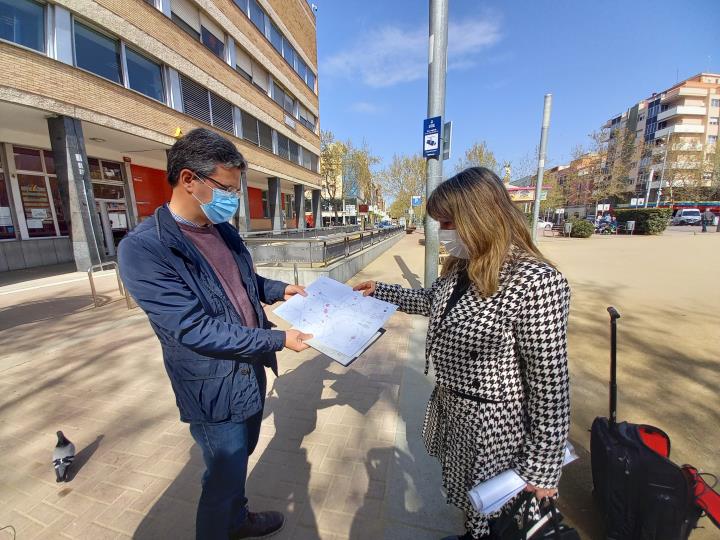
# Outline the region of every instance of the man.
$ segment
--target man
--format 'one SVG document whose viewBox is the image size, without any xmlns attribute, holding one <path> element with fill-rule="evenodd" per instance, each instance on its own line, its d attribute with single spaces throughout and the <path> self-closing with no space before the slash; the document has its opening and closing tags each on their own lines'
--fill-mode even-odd
<svg viewBox="0 0 720 540">
<path fill-rule="evenodd" d="M 308 348 L 303 341 L 312 337 L 294 330 L 285 332 L 273 330 L 263 311 L 261 303 L 270 304 L 297 294 L 305 295 L 304 288 L 263 278 L 255 273 L 250 255 L 236 230 L 226 222 L 237 212 L 242 175 L 247 167 L 244 159 L 231 142 L 208 129 L 195 129 L 177 141 L 168 153 L 168 180 L 172 188 L 171 202 L 156 210 L 153 217 L 144 221 L 119 244 L 119 261 L 121 276 L 128 290 L 146 314 L 162 346 L 165 367 L 174 390 L 181 420 L 190 424 L 190 432 L 201 449 L 206 467 L 197 512 L 196 530 L 198 540 L 220 540 L 264 537 L 276 533 L 285 523 L 280 512 L 249 512 L 246 507 L 245 486 L 248 459 L 258 440 L 266 387 L 265 366 L 278 373 L 275 352 L 287 348 L 297 352 Z"/>
<path fill-rule="evenodd" d="M 713 222 L 714 218 L 714 214 L 708 207 L 702 215 L 702 232 L 707 232 L 707 226 L 711 226 Z"/>
</svg>

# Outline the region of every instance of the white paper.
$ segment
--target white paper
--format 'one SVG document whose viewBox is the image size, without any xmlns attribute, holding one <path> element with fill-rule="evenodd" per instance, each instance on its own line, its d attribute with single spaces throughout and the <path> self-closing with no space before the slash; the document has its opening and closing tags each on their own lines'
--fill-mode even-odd
<svg viewBox="0 0 720 540">
<path fill-rule="evenodd" d="M 488 515 L 497 512 L 506 504 L 525 488 L 527 484 L 514 470 L 510 469 L 501 473 L 486 481 L 478 484 L 471 490 L 468 493 L 471 502 L 477 512 Z M 578 459 L 578 457 L 572 444 L 568 440 L 566 444 L 563 463 L 564 466 Z"/>
<path fill-rule="evenodd" d="M 42 229 L 44 225 L 43 224 L 43 220 L 41 219 L 26 219 L 27 228 L 30 229 Z"/>
<path fill-rule="evenodd" d="M 369 297 L 364 297 L 361 293 L 355 292 L 349 286 L 325 277 L 320 277 L 306 288 L 307 297 L 296 295 L 275 310 L 276 314 L 303 332 L 313 334 L 313 339 L 307 341 L 308 345 L 322 352 L 330 350 L 339 353 L 337 360 L 342 363 L 349 362 L 360 354 L 377 336 L 378 331 L 396 310 L 398 306 Z"/>
<path fill-rule="evenodd" d="M 47 218 L 47 210 L 43 208 L 32 208 L 31 211 L 31 215 L 33 219 L 38 219 L 43 220 Z"/>
</svg>

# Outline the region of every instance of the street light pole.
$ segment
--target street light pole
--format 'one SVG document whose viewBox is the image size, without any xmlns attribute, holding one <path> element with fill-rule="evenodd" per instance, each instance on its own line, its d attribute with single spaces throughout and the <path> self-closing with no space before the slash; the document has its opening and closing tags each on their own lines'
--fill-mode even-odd
<svg viewBox="0 0 720 540">
<path fill-rule="evenodd" d="M 537 225 L 539 216 L 540 202 L 542 191 L 542 186 L 546 154 L 547 136 L 549 127 L 552 102 L 552 94 L 546 94 L 544 98 L 543 120 L 542 120 L 540 144 L 538 158 L 537 178 L 536 182 L 535 199 L 533 209 L 533 216 L 531 233 L 533 242 L 537 244 Z"/>
<path fill-rule="evenodd" d="M 448 6 L 449 0 L 430 0 L 429 27 L 428 101 L 427 117 L 444 117 L 447 59 L 448 15 Z M 425 224 L 425 261 L 424 286 L 429 288 L 438 277 L 439 249 L 438 233 L 439 227 L 438 222 L 426 215 Z M 426 164 L 426 202 L 442 178 L 442 151 L 437 158 L 428 158 Z"/>
<path fill-rule="evenodd" d="M 659 208 L 660 200 L 662 194 L 662 190 L 664 182 L 664 176 L 666 167 L 666 163 L 668 151 L 670 137 L 670 133 L 668 132 L 666 139 L 664 156 L 663 161 L 663 165 L 661 171 L 661 176 L 658 190 L 658 194 L 657 199 L 656 208 Z"/>
</svg>

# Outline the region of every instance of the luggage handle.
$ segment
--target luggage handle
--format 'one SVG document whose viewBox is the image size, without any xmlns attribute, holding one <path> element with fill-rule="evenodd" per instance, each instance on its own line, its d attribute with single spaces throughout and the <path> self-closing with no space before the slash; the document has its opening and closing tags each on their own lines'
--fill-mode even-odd
<svg viewBox="0 0 720 540">
<path fill-rule="evenodd" d="M 610 383 L 609 388 L 610 392 L 609 403 L 609 422 L 611 429 L 616 425 L 617 413 L 617 320 L 621 317 L 619 313 L 614 307 L 610 306 L 607 310 L 610 316 L 611 336 L 611 354 Z"/>
</svg>

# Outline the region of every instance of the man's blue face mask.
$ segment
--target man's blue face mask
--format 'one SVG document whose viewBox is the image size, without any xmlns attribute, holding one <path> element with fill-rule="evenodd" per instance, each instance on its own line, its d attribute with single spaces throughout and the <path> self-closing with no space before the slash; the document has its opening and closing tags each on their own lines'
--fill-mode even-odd
<svg viewBox="0 0 720 540">
<path fill-rule="evenodd" d="M 227 222 L 234 216 L 238 209 L 239 205 L 239 191 L 231 192 L 221 189 L 208 186 L 212 192 L 212 200 L 206 203 L 202 203 L 193 192 L 193 197 L 201 203 L 200 207 L 208 219 L 214 224 L 218 224 Z M 205 183 L 205 179 L 200 177 L 197 173 L 195 175 L 198 180 Z"/>
</svg>

